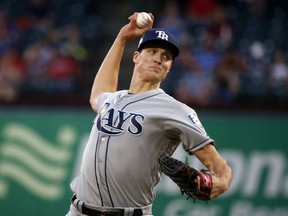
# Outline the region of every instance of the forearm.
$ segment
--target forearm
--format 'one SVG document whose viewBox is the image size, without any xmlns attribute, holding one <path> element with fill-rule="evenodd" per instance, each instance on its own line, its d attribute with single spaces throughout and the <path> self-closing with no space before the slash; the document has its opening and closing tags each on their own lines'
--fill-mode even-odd
<svg viewBox="0 0 288 216">
<path fill-rule="evenodd" d="M 232 173 L 231 169 L 228 165 L 225 159 L 220 156 L 214 158 L 213 165 L 207 168 L 211 171 L 213 186 L 212 184 L 211 198 L 213 198 L 217 197 L 223 193 L 228 190 L 229 187 L 232 180 Z"/>
<path fill-rule="evenodd" d="M 230 167 L 227 163 L 225 159 L 218 153 L 213 145 L 207 145 L 193 154 L 207 167 L 211 174 L 213 183 L 212 185 L 211 198 L 214 198 L 220 195 L 226 191 L 227 191 L 231 183 L 232 179 L 232 171 Z"/>
</svg>

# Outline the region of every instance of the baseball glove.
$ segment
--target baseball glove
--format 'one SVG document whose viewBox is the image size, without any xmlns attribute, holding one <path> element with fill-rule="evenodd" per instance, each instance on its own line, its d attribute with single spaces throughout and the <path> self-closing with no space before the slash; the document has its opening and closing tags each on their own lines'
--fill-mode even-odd
<svg viewBox="0 0 288 216">
<path fill-rule="evenodd" d="M 186 194 L 188 196 L 187 199 L 192 198 L 195 200 L 202 200 L 207 202 L 210 198 L 212 185 L 212 178 L 208 170 L 199 170 L 191 167 L 186 163 L 185 163 L 167 155 L 164 155 L 159 158 L 159 162 L 162 169 L 163 173 L 173 180 L 179 187 L 182 195 Z"/>
</svg>

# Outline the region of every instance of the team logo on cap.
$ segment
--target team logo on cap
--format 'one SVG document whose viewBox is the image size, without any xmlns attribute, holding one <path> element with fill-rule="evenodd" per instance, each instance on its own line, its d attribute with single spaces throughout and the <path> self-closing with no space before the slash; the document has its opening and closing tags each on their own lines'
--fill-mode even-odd
<svg viewBox="0 0 288 216">
<path fill-rule="evenodd" d="M 158 34 L 157 37 L 157 38 L 161 38 L 160 39 L 168 41 L 168 35 L 164 32 L 166 31 L 161 31 L 157 30 L 156 33 Z"/>
</svg>

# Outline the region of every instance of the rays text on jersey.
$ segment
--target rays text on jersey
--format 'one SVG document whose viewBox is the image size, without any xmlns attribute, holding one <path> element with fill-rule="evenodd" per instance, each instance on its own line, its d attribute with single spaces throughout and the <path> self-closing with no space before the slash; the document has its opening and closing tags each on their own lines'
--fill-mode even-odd
<svg viewBox="0 0 288 216">
<path fill-rule="evenodd" d="M 134 136 L 142 134 L 143 130 L 144 116 L 139 114 L 133 113 L 129 113 L 124 111 L 118 110 L 111 108 L 113 109 L 109 109 L 106 113 L 102 115 L 97 118 L 97 129 L 102 132 L 109 135 L 120 135 L 127 131 Z"/>
</svg>

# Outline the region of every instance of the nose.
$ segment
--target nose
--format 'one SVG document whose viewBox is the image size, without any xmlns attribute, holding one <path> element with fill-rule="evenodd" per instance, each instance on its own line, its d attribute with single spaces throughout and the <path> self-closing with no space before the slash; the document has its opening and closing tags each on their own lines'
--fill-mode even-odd
<svg viewBox="0 0 288 216">
<path fill-rule="evenodd" d="M 154 60 L 155 63 L 161 65 L 161 61 L 159 60 Z"/>
<path fill-rule="evenodd" d="M 155 55 L 154 58 L 154 62 L 160 65 L 161 65 L 161 56 L 159 55 Z"/>
</svg>

